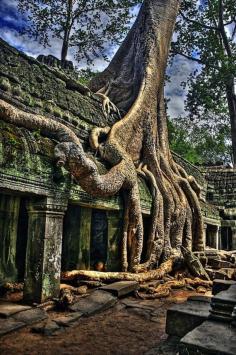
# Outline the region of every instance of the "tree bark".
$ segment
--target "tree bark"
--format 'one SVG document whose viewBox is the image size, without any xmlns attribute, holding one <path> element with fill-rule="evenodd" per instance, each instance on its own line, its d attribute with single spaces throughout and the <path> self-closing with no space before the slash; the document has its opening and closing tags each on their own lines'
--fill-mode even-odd
<svg viewBox="0 0 236 355">
<path fill-rule="evenodd" d="M 67 0 L 67 16 L 66 23 L 64 28 L 64 32 L 62 48 L 61 53 L 61 64 L 63 69 L 65 66 L 67 55 L 68 55 L 69 43 L 71 28 L 72 22 L 71 24 L 72 18 L 73 4 L 73 0 Z"/>
<path fill-rule="evenodd" d="M 227 100 L 230 118 L 231 129 L 232 149 L 232 154 L 233 166 L 236 167 L 236 98 L 234 82 L 234 78 L 232 77 L 226 85 L 226 90 Z"/>
</svg>

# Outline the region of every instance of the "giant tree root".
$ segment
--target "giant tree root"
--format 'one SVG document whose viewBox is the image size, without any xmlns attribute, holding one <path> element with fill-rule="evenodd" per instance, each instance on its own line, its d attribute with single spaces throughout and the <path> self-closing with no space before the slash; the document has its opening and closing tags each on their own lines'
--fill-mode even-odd
<svg viewBox="0 0 236 355">
<path fill-rule="evenodd" d="M 143 293 L 137 292 L 137 296 L 142 299 L 155 299 L 167 297 L 169 296 L 172 289 L 178 289 L 183 288 L 189 285 L 190 286 L 197 287 L 202 286 L 208 289 L 212 287 L 213 283 L 212 281 L 208 281 L 197 278 L 193 279 L 189 278 L 183 278 L 185 279 L 177 280 L 173 280 L 169 281 L 164 284 L 160 284 L 157 288 L 151 288 L 148 290 L 149 294 L 145 294 Z"/>
<path fill-rule="evenodd" d="M 64 282 L 73 280 L 78 279 L 86 279 L 100 281 L 123 281 L 121 280 L 132 281 L 143 282 L 162 278 L 173 270 L 176 258 L 171 258 L 165 262 L 161 264 L 159 268 L 145 272 L 137 274 L 125 272 L 100 272 L 96 271 L 78 270 L 71 271 L 62 273 L 62 279 Z"/>
</svg>

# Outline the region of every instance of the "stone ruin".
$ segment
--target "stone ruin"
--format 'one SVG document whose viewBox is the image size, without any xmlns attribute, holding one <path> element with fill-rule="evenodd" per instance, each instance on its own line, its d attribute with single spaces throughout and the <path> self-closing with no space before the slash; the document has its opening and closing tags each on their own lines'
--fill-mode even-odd
<svg viewBox="0 0 236 355">
<path fill-rule="evenodd" d="M 122 227 L 122 197 L 118 195 L 107 198 L 93 198 L 82 190 L 73 180 L 66 170 L 55 166 L 53 153 L 55 142 L 51 139 L 41 136 L 40 131 L 30 131 L 0 121 L 0 283 L 21 281 L 25 280 L 24 297 L 26 301 L 42 302 L 58 295 L 61 271 L 67 271 L 75 269 L 94 269 L 98 261 L 102 262 L 106 271 L 120 271 L 120 250 L 119 246 Z M 104 117 L 99 99 L 94 95 L 86 95 L 86 90 L 57 67 L 46 65 L 44 59 L 40 61 L 27 56 L 0 40 L 0 98 L 28 112 L 42 114 L 64 124 L 76 132 L 85 149 L 90 152 L 88 140 L 91 129 L 97 126 L 102 127 L 114 124 L 117 118 L 115 113 Z M 215 168 L 197 168 L 173 152 L 174 158 L 188 173 L 194 177 L 202 188 L 202 200 L 201 204 L 205 227 L 205 252 L 198 255 L 212 278 L 235 279 L 235 259 L 233 250 L 236 250 L 236 173 L 233 169 Z M 148 228 L 152 197 L 146 182 L 140 176 L 139 181 L 144 228 Z M 106 165 L 93 155 L 100 170 L 106 172 Z"/>
</svg>

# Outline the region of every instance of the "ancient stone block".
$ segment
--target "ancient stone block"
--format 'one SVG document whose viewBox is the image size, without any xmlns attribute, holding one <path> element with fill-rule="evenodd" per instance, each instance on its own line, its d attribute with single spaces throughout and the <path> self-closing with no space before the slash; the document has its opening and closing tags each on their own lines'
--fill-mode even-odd
<svg viewBox="0 0 236 355">
<path fill-rule="evenodd" d="M 44 310 L 37 308 L 33 309 L 31 309 L 29 310 L 23 311 L 14 315 L 13 316 L 14 319 L 28 325 L 39 322 L 47 318 L 48 317 L 47 313 Z"/>
<path fill-rule="evenodd" d="M 6 318 L 15 314 L 19 312 L 31 309 L 31 307 L 17 304 L 9 302 L 1 301 L 0 302 L 0 318 Z"/>
<path fill-rule="evenodd" d="M 48 336 L 54 335 L 56 333 L 60 332 L 62 329 L 56 322 L 49 320 L 46 324 L 32 327 L 32 332 L 35 333 L 39 333 Z"/>
<path fill-rule="evenodd" d="M 218 354 L 223 355 L 236 355 L 236 328 L 231 327 L 229 324 L 220 322 L 206 321 L 183 337 L 181 340 L 179 348 L 179 355 L 193 355 L 197 354 L 201 355 L 205 355 L 209 354 L 214 355 Z"/>
<path fill-rule="evenodd" d="M 107 291 L 118 297 L 124 296 L 135 291 L 139 288 L 139 286 L 138 282 L 134 281 L 119 281 L 121 282 L 117 282 L 104 286 L 103 286 L 99 289 L 106 291 Z"/>
<path fill-rule="evenodd" d="M 25 323 L 9 318 L 10 319 L 0 319 L 0 336 L 4 335 L 11 332 L 19 329 L 25 326 Z"/>
<path fill-rule="evenodd" d="M 227 261 L 216 259 L 208 259 L 208 265 L 211 267 L 215 269 L 230 268 L 234 268 L 234 264 L 231 263 Z"/>
<path fill-rule="evenodd" d="M 236 304 L 236 285 L 232 285 L 228 290 L 224 291 L 221 292 L 213 297 L 212 298 L 211 303 L 210 318 L 213 319 L 221 321 L 230 322 L 232 321 L 232 313 Z"/>
<path fill-rule="evenodd" d="M 166 330 L 167 335 L 173 335 L 177 336 L 182 337 L 189 332 L 204 322 L 208 318 L 209 314 L 210 306 L 209 302 L 195 301 L 187 301 L 187 302 L 180 304 L 175 305 L 167 311 Z"/>
<path fill-rule="evenodd" d="M 109 293 L 101 290 L 97 290 L 99 291 L 95 291 L 87 297 L 81 299 L 77 302 L 70 306 L 69 309 L 74 312 L 80 312 L 87 316 L 103 311 L 111 307 L 116 303 L 117 300 L 118 299 Z"/>
<path fill-rule="evenodd" d="M 232 280 L 228 280 L 214 279 L 213 281 L 213 285 L 212 294 L 215 295 L 222 291 L 226 291 L 230 286 L 235 285 L 236 285 L 236 281 Z"/>
<path fill-rule="evenodd" d="M 56 322 L 57 325 L 67 327 L 71 326 L 74 323 L 80 319 L 83 315 L 84 314 L 80 312 L 77 312 L 70 314 L 66 316 L 58 317 L 60 318 L 56 318 L 52 321 Z"/>
</svg>

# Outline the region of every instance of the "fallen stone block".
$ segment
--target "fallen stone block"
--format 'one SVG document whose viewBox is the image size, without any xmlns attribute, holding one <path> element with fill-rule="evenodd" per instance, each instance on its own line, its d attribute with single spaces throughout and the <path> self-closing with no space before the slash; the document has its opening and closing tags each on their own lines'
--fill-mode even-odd
<svg viewBox="0 0 236 355">
<path fill-rule="evenodd" d="M 31 329 L 33 333 L 43 334 L 44 335 L 48 336 L 55 335 L 55 333 L 58 333 L 62 331 L 61 327 L 55 322 L 50 320 L 44 325 L 35 326 Z"/>
<path fill-rule="evenodd" d="M 216 295 L 212 297 L 211 303 L 210 318 L 216 320 L 228 322 L 232 322 L 232 313 L 236 304 L 236 285 L 232 285 L 228 290 L 224 291 L 222 291 Z"/>
<path fill-rule="evenodd" d="M 195 296 L 190 296 L 188 297 L 188 301 L 195 301 L 202 302 L 206 302 L 210 303 L 211 301 L 211 297 L 202 295 L 193 295 Z"/>
<path fill-rule="evenodd" d="M 69 310 L 75 312 L 80 312 L 84 314 L 82 315 L 88 316 L 105 310 L 113 306 L 117 302 L 117 298 L 112 295 L 108 292 L 103 291 L 101 290 L 97 290 L 92 293 L 88 296 L 81 299 L 77 302 L 70 306 L 69 305 Z"/>
<path fill-rule="evenodd" d="M 36 308 L 35 309 L 31 309 L 29 310 L 23 311 L 14 315 L 13 316 L 14 319 L 21 322 L 25 323 L 27 325 L 33 324 L 34 323 L 39 322 L 48 318 L 47 312 L 42 309 Z"/>
<path fill-rule="evenodd" d="M 189 332 L 201 324 L 208 319 L 210 308 L 210 302 L 194 301 L 188 301 L 181 304 L 177 304 L 170 308 L 167 312 L 166 329 L 166 334 L 171 335 L 182 337 Z"/>
<path fill-rule="evenodd" d="M 68 327 L 72 325 L 77 321 L 83 316 L 83 313 L 79 312 L 76 312 L 68 315 L 53 319 L 54 322 L 59 326 Z"/>
<path fill-rule="evenodd" d="M 197 354 L 202 355 L 217 355 L 215 354 L 224 355 L 236 355 L 236 328 L 231 327 L 229 324 L 220 322 L 206 321 L 190 332 L 181 339 L 179 347 L 179 355 L 193 355 Z"/>
<path fill-rule="evenodd" d="M 25 323 L 14 320 L 14 319 L 9 318 L 7 319 L 0 319 L 0 336 L 1 336 L 19 329 L 24 327 L 25 325 Z"/>
<path fill-rule="evenodd" d="M 216 271 L 215 274 L 215 278 L 217 279 L 234 280 L 235 280 L 235 268 L 223 268 L 221 269 Z"/>
<path fill-rule="evenodd" d="M 235 265 L 228 261 L 215 259 L 208 259 L 208 264 L 211 268 L 216 269 L 233 268 L 235 267 Z"/>
<path fill-rule="evenodd" d="M 236 281 L 232 280 L 228 280 L 214 279 L 213 282 L 212 294 L 215 295 L 222 291 L 224 291 L 228 290 L 230 286 L 235 285 L 236 285 Z"/>
<path fill-rule="evenodd" d="M 139 289 L 139 283 L 135 281 L 119 281 L 121 282 L 117 282 L 104 286 L 103 285 L 100 289 L 111 293 L 115 296 L 117 297 L 121 297 L 129 294 Z"/>
<path fill-rule="evenodd" d="M 15 303 L 3 301 L 0 301 L 0 318 L 6 318 L 12 316 L 12 315 L 17 313 L 23 311 L 31 309 L 31 307 L 17 304 Z"/>
</svg>

